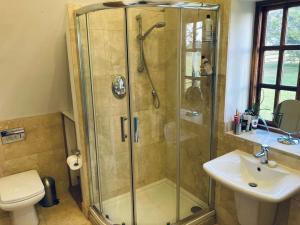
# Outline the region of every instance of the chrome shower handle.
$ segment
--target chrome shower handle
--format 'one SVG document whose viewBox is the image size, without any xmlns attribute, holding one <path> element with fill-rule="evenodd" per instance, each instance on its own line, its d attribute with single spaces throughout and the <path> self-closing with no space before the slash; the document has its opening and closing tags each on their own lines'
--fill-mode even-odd
<svg viewBox="0 0 300 225">
<path fill-rule="evenodd" d="M 127 137 L 126 133 L 125 135 L 124 123 L 127 119 L 127 117 L 122 117 L 124 116 L 120 117 L 121 125 L 121 138 L 122 142 L 125 142 L 125 140 Z"/>
<path fill-rule="evenodd" d="M 133 121 L 134 125 L 134 143 L 138 143 L 139 137 L 138 123 L 139 123 L 138 117 L 134 117 Z"/>
</svg>

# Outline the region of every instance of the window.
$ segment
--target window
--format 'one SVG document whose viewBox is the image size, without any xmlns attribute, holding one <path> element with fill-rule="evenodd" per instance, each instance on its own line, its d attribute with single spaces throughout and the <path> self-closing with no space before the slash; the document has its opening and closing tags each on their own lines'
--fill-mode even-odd
<svg viewBox="0 0 300 225">
<path fill-rule="evenodd" d="M 251 106 L 255 103 L 259 106 L 260 110 L 259 114 L 268 121 L 272 121 L 273 113 L 274 110 L 280 102 L 290 99 L 296 99 L 300 100 L 300 77 L 299 73 L 300 49 L 300 1 L 292 0 L 287 3 L 287 1 L 272 1 L 257 3 L 256 10 L 256 20 L 255 24 L 253 56 L 252 75 L 249 105 Z"/>
<path fill-rule="evenodd" d="M 185 42 L 186 66 L 185 75 L 188 76 L 192 76 L 193 70 L 194 72 L 196 77 L 200 77 L 200 72 L 201 52 L 202 32 L 202 21 L 199 21 L 195 22 L 187 23 L 185 27 Z"/>
<path fill-rule="evenodd" d="M 185 43 L 184 47 L 185 59 L 185 78 L 184 90 L 187 90 L 194 83 L 195 84 L 200 82 L 196 80 L 192 80 L 198 77 L 200 77 L 201 52 L 203 26 L 203 22 L 201 21 L 197 21 L 193 22 L 187 22 L 185 25 Z"/>
</svg>

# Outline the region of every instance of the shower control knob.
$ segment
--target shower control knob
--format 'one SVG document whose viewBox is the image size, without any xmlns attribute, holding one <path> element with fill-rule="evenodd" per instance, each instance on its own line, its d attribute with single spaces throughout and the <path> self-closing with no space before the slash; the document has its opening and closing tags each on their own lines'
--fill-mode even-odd
<svg viewBox="0 0 300 225">
<path fill-rule="evenodd" d="M 121 99 L 125 97 L 126 95 L 126 78 L 124 76 L 120 75 L 116 75 L 112 83 L 112 92 L 113 94 L 116 98 Z"/>
</svg>

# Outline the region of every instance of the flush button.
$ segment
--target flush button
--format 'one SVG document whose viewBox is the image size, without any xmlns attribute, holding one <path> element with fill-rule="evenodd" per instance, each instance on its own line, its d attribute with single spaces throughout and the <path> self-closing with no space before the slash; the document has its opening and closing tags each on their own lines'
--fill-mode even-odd
<svg viewBox="0 0 300 225">
<path fill-rule="evenodd" d="M 7 144 L 12 143 L 18 141 L 24 140 L 25 138 L 25 132 L 24 128 L 16 128 L 12 129 L 9 129 L 0 131 L 0 135 L 2 144 Z"/>
</svg>

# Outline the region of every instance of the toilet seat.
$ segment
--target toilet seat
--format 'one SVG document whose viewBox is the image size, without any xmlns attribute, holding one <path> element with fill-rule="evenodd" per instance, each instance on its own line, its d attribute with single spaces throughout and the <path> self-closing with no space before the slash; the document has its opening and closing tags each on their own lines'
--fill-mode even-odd
<svg viewBox="0 0 300 225">
<path fill-rule="evenodd" d="M 0 204 L 3 205 L 7 205 L 16 203 L 20 203 L 31 199 L 41 195 L 42 194 L 44 194 L 44 187 L 38 174 L 36 170 L 32 170 L 6 177 L 0 178 Z"/>
<path fill-rule="evenodd" d="M 45 192 L 46 191 L 42 190 L 39 192 L 35 193 L 28 196 L 24 196 L 23 198 L 18 198 L 5 201 L 2 201 L 0 197 L 0 204 L 11 204 L 16 203 L 23 202 L 27 200 L 35 197 L 41 194 L 44 194 Z"/>
<path fill-rule="evenodd" d="M 45 193 L 46 192 L 43 192 L 35 196 L 25 200 L 13 203 L 1 203 L 0 201 L 0 207 L 2 210 L 9 211 L 16 211 L 26 207 L 32 206 L 37 203 L 44 197 Z"/>
</svg>

